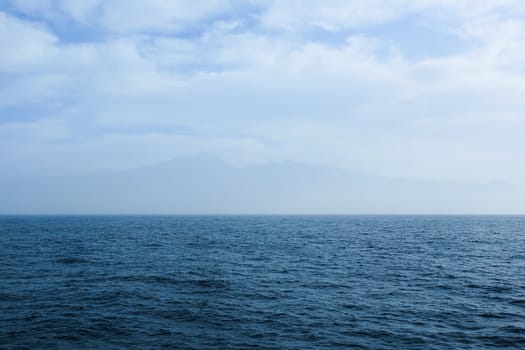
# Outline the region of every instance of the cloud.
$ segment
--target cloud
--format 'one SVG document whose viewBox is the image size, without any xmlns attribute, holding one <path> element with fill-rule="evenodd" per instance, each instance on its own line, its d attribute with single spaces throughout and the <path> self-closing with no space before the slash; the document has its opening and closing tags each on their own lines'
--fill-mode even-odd
<svg viewBox="0 0 525 350">
<path fill-rule="evenodd" d="M 71 133 L 64 121 L 59 119 L 43 119 L 36 122 L 11 122 L 0 124 L 0 135 L 3 140 L 22 140 L 26 139 L 48 141 L 61 140 L 70 137 Z"/>
<path fill-rule="evenodd" d="M 43 26 L 36 23 L 24 21 L 8 15 L 0 13 L 0 27 L 3 29 L 0 32 L 0 44 L 6 54 L 1 55 L 0 60 L 0 68 L 2 72 L 9 72 L 15 70 L 28 69 L 38 69 L 40 65 L 54 45 L 56 41 L 56 37 L 47 31 Z"/>
<path fill-rule="evenodd" d="M 171 1 L 153 0 L 142 1 L 138 0 L 111 0 L 107 1 L 95 0 L 78 1 L 66 0 L 45 0 L 36 2 L 31 0 L 12 0 L 11 3 L 13 7 L 27 15 L 53 22 L 62 21 L 73 21 L 80 25 L 91 27 L 100 26 L 103 31 L 122 34 L 146 31 L 159 33 L 184 30 L 201 20 L 216 16 L 233 11 L 236 6 L 242 2 L 230 1 L 205 0 L 197 2 L 186 0 L 175 0 Z"/>
<path fill-rule="evenodd" d="M 214 153 L 238 163 L 293 159 L 357 169 L 383 175 L 452 180 L 502 180 L 523 183 L 525 169 L 521 150 L 525 145 L 517 131 L 523 130 L 525 39 L 524 9 L 520 1 L 371 1 L 202 1 L 197 4 L 186 1 L 17 1 L 0 8 L 0 43 L 7 54 L 1 56 L 0 143 L 17 154 L 2 152 L 0 161 L 9 163 L 2 176 L 17 175 L 31 168 L 43 170 L 42 157 L 54 166 L 56 174 L 68 170 L 72 161 L 78 171 L 140 165 L 203 151 Z M 452 51 L 435 49 L 417 56 L 426 47 L 434 47 L 428 28 L 446 38 L 456 39 L 458 47 Z M 412 43 L 404 34 L 394 38 L 384 32 L 409 21 L 413 29 L 422 28 L 422 36 Z"/>
</svg>

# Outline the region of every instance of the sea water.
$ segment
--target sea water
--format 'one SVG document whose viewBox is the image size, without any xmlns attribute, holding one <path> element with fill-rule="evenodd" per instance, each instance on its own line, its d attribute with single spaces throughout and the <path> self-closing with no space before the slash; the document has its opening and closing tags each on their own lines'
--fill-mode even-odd
<svg viewBox="0 0 525 350">
<path fill-rule="evenodd" d="M 2 216 L 0 222 L 0 348 L 92 349 L 252 349 L 448 349 L 525 348 L 525 217 L 497 216 L 105 216 Z"/>
</svg>

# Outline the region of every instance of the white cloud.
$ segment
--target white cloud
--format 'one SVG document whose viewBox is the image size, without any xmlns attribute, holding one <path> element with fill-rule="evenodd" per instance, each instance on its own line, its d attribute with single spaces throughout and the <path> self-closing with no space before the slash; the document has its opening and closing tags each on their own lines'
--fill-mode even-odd
<svg viewBox="0 0 525 350">
<path fill-rule="evenodd" d="M 100 26 L 105 30 L 117 33 L 128 33 L 144 31 L 154 31 L 159 32 L 185 29 L 185 27 L 200 20 L 234 8 L 235 2 L 230 1 L 208 0 L 195 1 L 183 0 L 173 0 L 169 1 L 157 0 L 149 0 L 145 1 L 137 0 L 85 0 L 81 1 L 71 0 L 44 0 L 40 1 L 28 0 L 11 0 L 12 4 L 19 10 L 25 13 L 50 20 L 70 19 L 91 27 Z"/>
<path fill-rule="evenodd" d="M 21 140 L 26 141 L 28 140 L 33 141 L 53 141 L 66 139 L 70 137 L 71 133 L 64 120 L 58 119 L 53 119 L 52 118 L 29 122 L 9 122 L 0 124 L 0 137 L 2 140 L 21 141 Z"/>
<path fill-rule="evenodd" d="M 3 74 L 0 107 L 0 140 L 19 151 L 17 157 L 10 156 L 10 164 L 26 162 L 40 168 L 43 154 L 59 168 L 79 157 L 76 168 L 128 167 L 201 151 L 214 152 L 236 162 L 294 159 L 361 169 L 379 174 L 444 179 L 504 180 L 522 183 L 525 173 L 522 151 L 525 145 L 518 135 L 525 127 L 523 116 L 525 85 L 525 23 L 519 16 L 525 10 L 521 1 L 395 1 L 380 1 L 253 1 L 237 8 L 238 2 L 208 1 L 199 2 L 177 1 L 12 1 L 18 10 L 30 15 L 31 21 L 0 13 L 0 45 L 10 54 L 0 56 L 0 70 Z M 470 43 L 456 52 L 419 59 L 405 57 L 397 42 L 383 39 L 380 31 L 372 35 L 364 29 L 408 17 L 424 18 L 427 24 Z M 68 20 L 87 32 L 95 27 L 104 34 L 96 40 L 62 40 L 60 21 Z M 309 37 L 308 31 L 315 27 L 339 35 L 337 43 Z M 186 134 L 171 129 L 182 126 Z"/>
<path fill-rule="evenodd" d="M 272 28 L 282 28 L 290 31 L 303 30 L 309 26 L 319 27 L 331 31 L 336 31 L 347 28 L 353 28 L 365 25 L 367 26 L 387 21 L 392 20 L 411 9 L 409 1 L 391 1 L 387 3 L 383 1 L 369 0 L 355 0 L 351 1 L 343 0 L 330 0 L 321 2 L 293 0 L 291 1 L 263 1 L 264 4 L 270 4 L 262 17 L 262 23 L 266 26 Z"/>
<path fill-rule="evenodd" d="M 0 71 L 7 72 L 14 70 L 26 69 L 33 70 L 37 69 L 41 66 L 41 62 L 44 61 L 56 42 L 56 37 L 45 30 L 41 25 L 17 19 L 0 12 L 0 43 L 3 53 L 0 57 Z"/>
</svg>

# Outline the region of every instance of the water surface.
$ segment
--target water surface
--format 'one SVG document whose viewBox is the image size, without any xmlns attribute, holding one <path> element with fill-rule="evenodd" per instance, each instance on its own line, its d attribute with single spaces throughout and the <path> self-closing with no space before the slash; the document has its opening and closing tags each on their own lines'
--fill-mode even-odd
<svg viewBox="0 0 525 350">
<path fill-rule="evenodd" d="M 401 216 L 190 216 L 181 217 L 3 216 L 0 222 L 0 348 L 10 349 L 31 348 L 108 348 L 115 349 L 142 348 L 247 349 L 442 349 L 525 348 L 525 217 Z"/>
</svg>

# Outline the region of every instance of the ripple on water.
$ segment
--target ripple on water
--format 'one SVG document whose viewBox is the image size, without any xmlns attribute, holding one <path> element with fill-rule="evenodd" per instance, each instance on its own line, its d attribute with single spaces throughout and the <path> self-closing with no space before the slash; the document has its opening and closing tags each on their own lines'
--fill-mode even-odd
<svg viewBox="0 0 525 350">
<path fill-rule="evenodd" d="M 434 349 L 525 348 L 525 287 L 523 283 L 524 217 L 309 216 L 299 217 L 34 217 L 0 218 L 0 296 L 0 348 L 97 348 L 290 349 Z"/>
</svg>

